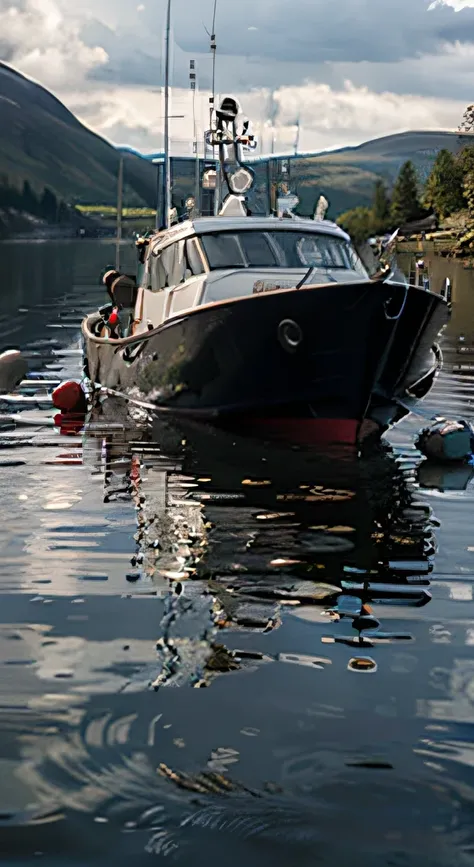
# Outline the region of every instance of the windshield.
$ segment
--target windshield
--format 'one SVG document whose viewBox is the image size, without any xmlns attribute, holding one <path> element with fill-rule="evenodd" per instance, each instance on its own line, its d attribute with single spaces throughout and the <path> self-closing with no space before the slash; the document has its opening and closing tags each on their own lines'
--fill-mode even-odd
<svg viewBox="0 0 474 867">
<path fill-rule="evenodd" d="M 312 268 L 347 269 L 355 271 L 362 276 L 367 276 L 363 265 L 352 246 L 343 239 L 326 234 L 296 230 L 264 231 L 245 230 L 236 232 L 229 231 L 201 236 L 201 241 L 211 270 L 254 267 L 259 268 L 272 268 L 304 269 Z"/>
</svg>

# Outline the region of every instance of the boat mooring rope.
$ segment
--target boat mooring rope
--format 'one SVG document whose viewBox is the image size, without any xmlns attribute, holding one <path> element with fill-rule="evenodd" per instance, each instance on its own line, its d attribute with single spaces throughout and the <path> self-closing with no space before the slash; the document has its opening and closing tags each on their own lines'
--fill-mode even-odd
<svg viewBox="0 0 474 867">
<path fill-rule="evenodd" d="M 156 411 L 170 411 L 165 407 L 158 407 L 157 405 L 148 403 L 134 398 L 129 395 L 103 385 L 99 383 L 91 383 L 92 387 L 106 393 L 123 399 L 141 408 Z"/>
<path fill-rule="evenodd" d="M 409 286 L 405 286 L 405 293 L 404 298 L 399 311 L 397 315 L 391 317 L 387 312 L 387 302 L 384 303 L 384 313 L 387 320 L 392 321 L 397 321 L 401 316 L 404 310 L 406 303 L 408 294 Z M 390 301 L 393 299 L 391 297 Z"/>
</svg>

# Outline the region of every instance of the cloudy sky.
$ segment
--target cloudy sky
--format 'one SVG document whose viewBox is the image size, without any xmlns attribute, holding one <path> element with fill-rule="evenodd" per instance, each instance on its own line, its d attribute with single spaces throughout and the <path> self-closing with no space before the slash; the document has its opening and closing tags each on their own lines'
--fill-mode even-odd
<svg viewBox="0 0 474 867">
<path fill-rule="evenodd" d="M 408 129 L 456 128 L 466 105 L 474 102 L 474 0 L 295 0 L 217 0 L 217 92 L 237 95 L 245 113 L 251 117 L 265 152 L 271 147 L 271 118 L 275 123 L 277 151 L 288 149 L 294 140 L 296 119 L 301 123 L 300 148 L 305 150 L 337 147 Z M 163 32 L 166 0 L 0 0 L 0 58 L 53 91 L 83 122 L 113 142 L 152 152 L 162 145 Z M 209 42 L 214 0 L 173 0 L 172 59 L 172 114 L 186 116 L 170 121 L 174 153 L 191 153 L 192 105 L 188 79 L 190 58 L 196 59 L 199 87 L 196 115 L 199 127 L 205 128 L 211 75 Z"/>
</svg>

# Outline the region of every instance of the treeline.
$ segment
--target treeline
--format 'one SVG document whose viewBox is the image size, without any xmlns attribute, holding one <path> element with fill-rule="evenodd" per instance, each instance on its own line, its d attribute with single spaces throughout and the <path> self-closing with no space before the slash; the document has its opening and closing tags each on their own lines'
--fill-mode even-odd
<svg viewBox="0 0 474 867">
<path fill-rule="evenodd" d="M 382 179 L 375 182 L 372 207 L 358 207 L 342 214 L 337 221 L 351 236 L 357 242 L 363 242 L 373 235 L 378 235 L 395 230 L 400 226 L 434 214 L 439 222 L 461 211 L 466 211 L 469 223 L 474 224 L 474 147 L 465 147 L 456 155 L 447 150 L 442 150 L 437 154 L 432 170 L 424 187 L 420 184 L 413 163 L 408 160 L 402 167 L 390 193 Z"/>
<path fill-rule="evenodd" d="M 19 188 L 10 182 L 6 176 L 1 176 L 0 181 L 0 210 L 9 209 L 38 218 L 45 221 L 49 224 L 59 224 L 70 223 L 73 215 L 77 215 L 75 208 L 58 199 L 52 190 L 46 186 L 40 196 L 35 192 L 28 181 L 24 181 L 22 188 Z"/>
</svg>

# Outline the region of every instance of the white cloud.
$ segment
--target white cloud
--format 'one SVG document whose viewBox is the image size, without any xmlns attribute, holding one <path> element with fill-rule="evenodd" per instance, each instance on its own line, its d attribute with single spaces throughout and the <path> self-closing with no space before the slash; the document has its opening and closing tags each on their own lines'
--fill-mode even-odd
<svg viewBox="0 0 474 867">
<path fill-rule="evenodd" d="M 261 58 L 267 57 L 275 62 L 284 61 L 316 62 L 365 61 L 380 62 L 395 61 L 441 50 L 443 45 L 457 40 L 474 42 L 474 13 L 466 5 L 455 14 L 451 4 L 440 3 L 430 6 L 429 0 L 338 0 L 328 4 L 327 0 L 284 0 L 241 0 L 237 3 L 222 1 L 219 6 L 217 34 L 218 50 L 221 55 L 233 55 L 238 44 L 242 55 L 256 54 Z M 173 0 L 176 41 L 186 51 L 207 50 L 208 41 L 203 26 L 203 12 L 209 8 L 209 0 Z M 247 31 L 250 24 L 261 31 L 257 45 L 253 35 Z"/>
<path fill-rule="evenodd" d="M 6 60 L 25 74 L 52 88 L 75 86 L 93 69 L 107 62 L 108 58 L 107 53 L 99 46 L 86 46 L 80 36 L 82 22 L 71 16 L 65 16 L 54 0 L 26 0 L 22 4 L 11 0 L 0 0 L 0 37 Z"/>
<path fill-rule="evenodd" d="M 300 136 L 301 150 L 321 149 L 359 143 L 372 138 L 409 129 L 455 129 L 464 106 L 464 102 L 395 94 L 391 92 L 377 93 L 365 87 L 357 87 L 347 80 L 342 89 L 334 89 L 327 85 L 308 82 L 301 86 L 280 88 L 273 95 L 278 106 L 277 127 L 277 144 L 291 146 L 295 137 L 294 124 L 299 117 L 301 125 Z M 253 97 L 260 106 L 253 106 L 247 96 L 241 95 L 246 111 L 252 118 L 252 107 L 261 115 L 267 99 Z"/>
<path fill-rule="evenodd" d="M 245 64 L 253 63 L 248 75 L 257 75 L 259 81 L 249 80 L 248 86 L 263 83 L 267 85 L 287 80 L 282 78 L 290 64 L 300 65 L 302 81 L 309 67 L 355 62 L 386 63 L 440 52 L 446 44 L 454 45 L 457 41 L 474 43 L 474 23 L 473 0 L 468 4 L 459 0 L 435 0 L 430 9 L 429 0 L 332 0 L 335 14 L 328 14 L 328 0 L 291 0 L 289 13 L 288 0 L 242 0 L 219 0 L 216 32 L 220 70 L 231 63 L 233 73 L 245 76 Z M 166 0 L 156 0 L 147 6 L 146 15 L 137 15 L 136 0 L 75 0 L 74 11 L 109 25 L 123 38 L 109 52 L 114 55 L 113 73 L 121 66 L 121 83 L 125 83 L 126 72 L 137 51 L 151 55 L 155 60 L 162 52 Z M 205 30 L 211 28 L 213 0 L 172 0 L 172 22 L 175 45 L 189 56 L 209 55 L 209 37 Z M 71 0 L 57 0 L 70 15 Z M 258 66 L 266 66 L 267 81 L 262 82 Z M 237 51 L 240 56 L 240 65 L 234 61 Z M 136 76 L 136 63 L 131 73 Z"/>
<path fill-rule="evenodd" d="M 285 0 L 242 0 L 238 5 L 222 0 L 218 22 L 218 88 L 235 88 L 245 111 L 258 131 L 271 114 L 271 88 L 276 87 L 273 102 L 277 116 L 276 149 L 288 149 L 293 145 L 295 119 L 301 117 L 300 149 L 321 149 L 359 143 L 366 139 L 407 129 L 455 128 L 471 95 L 474 44 L 457 42 L 456 32 L 474 23 L 472 12 L 460 8 L 474 4 L 474 0 L 438 0 L 432 16 L 426 14 L 430 0 L 385 0 L 384 17 L 372 15 L 375 0 L 367 0 L 365 5 L 370 25 L 362 40 L 359 29 L 350 26 L 357 0 L 337 0 L 345 27 L 326 15 L 326 0 L 294 0 L 289 20 Z M 151 152 L 162 144 L 162 103 L 160 69 L 164 0 L 155 0 L 156 6 L 129 0 L 51 0 L 0 0 L 0 55 L 21 71 L 47 86 L 88 125 L 115 143 L 128 144 Z M 173 151 L 191 154 L 191 98 L 187 85 L 190 56 L 196 58 L 200 88 L 209 87 L 210 57 L 196 48 L 203 40 L 204 52 L 209 50 L 203 23 L 210 27 L 213 0 L 173 0 L 176 42 L 173 46 L 173 114 L 186 114 L 188 120 L 172 120 Z M 425 23 L 431 25 L 430 54 L 410 51 Z M 207 127 L 208 93 L 198 95 L 200 129 Z M 264 150 L 269 150 L 271 137 L 268 127 L 264 133 Z M 413 5 L 414 16 L 405 16 L 402 9 L 407 3 Z M 276 12 L 270 16 L 271 27 L 264 21 L 271 2 Z M 363 54 L 365 45 L 376 46 L 375 55 Z M 301 58 L 298 46 L 305 52 L 311 46 L 310 59 Z M 310 22 L 320 22 L 324 29 L 309 26 Z M 323 40 L 326 62 L 319 54 Z M 411 54 L 402 64 L 396 59 Z M 351 51 L 343 52 L 345 39 Z M 224 52 L 239 50 L 243 56 Z M 305 12 L 301 21 L 297 9 Z M 228 27 L 235 20 L 237 30 Z M 442 47 L 433 48 L 443 38 Z"/>
<path fill-rule="evenodd" d="M 299 87 L 282 87 L 273 93 L 278 112 L 276 120 L 276 150 L 291 150 L 295 136 L 295 122 L 299 115 L 301 123 L 300 150 L 316 150 L 354 144 L 380 136 L 409 129 L 455 129 L 465 105 L 460 101 L 401 95 L 388 92 L 378 94 L 365 87 L 356 87 L 349 81 L 339 90 L 326 85 L 309 82 Z M 152 94 L 141 88 L 108 89 L 97 87 L 88 106 L 82 92 L 66 94 L 67 105 L 87 124 L 115 143 L 131 145 L 149 152 L 160 149 L 162 141 L 162 98 L 159 92 Z M 173 89 L 170 114 L 184 114 L 187 118 L 171 120 L 172 151 L 177 155 L 190 155 L 192 151 L 191 97 L 189 91 Z M 270 151 L 271 131 L 265 123 L 268 117 L 269 91 L 262 89 L 236 94 L 243 111 L 250 118 L 266 152 Z M 208 120 L 207 94 L 201 94 L 198 100 L 198 122 L 202 131 L 206 128 Z"/>
<path fill-rule="evenodd" d="M 474 7 L 474 0 L 436 0 L 432 5 L 433 9 L 437 5 L 446 5 L 452 7 L 456 11 L 460 11 L 465 8 Z"/>
</svg>

